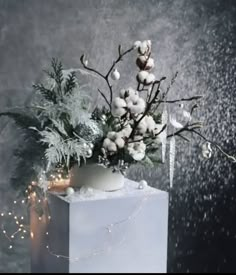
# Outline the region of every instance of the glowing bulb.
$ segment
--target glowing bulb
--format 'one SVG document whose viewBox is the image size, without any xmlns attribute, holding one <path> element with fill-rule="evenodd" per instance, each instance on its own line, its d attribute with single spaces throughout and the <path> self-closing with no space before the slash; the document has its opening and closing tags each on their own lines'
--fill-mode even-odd
<svg viewBox="0 0 236 275">
<path fill-rule="evenodd" d="M 21 219 L 22 220 L 25 218 L 22 216 Z"/>
<path fill-rule="evenodd" d="M 28 231 L 24 230 L 23 229 L 23 233 L 26 233 Z"/>
<path fill-rule="evenodd" d="M 57 259 L 58 258 L 61 256 L 57 255 Z"/>
<path fill-rule="evenodd" d="M 51 218 L 51 216 L 48 216 L 49 221 Z"/>
<path fill-rule="evenodd" d="M 15 204 L 18 202 L 14 201 L 14 205 Z"/>
<path fill-rule="evenodd" d="M 22 231 L 21 227 L 20 229 L 19 227 L 18 231 Z"/>
<path fill-rule="evenodd" d="M 10 216 L 13 214 L 10 212 L 7 214 Z"/>
<path fill-rule="evenodd" d="M 23 224 L 20 224 L 20 227 L 23 227 Z"/>
<path fill-rule="evenodd" d="M 24 239 L 24 236 L 21 236 L 21 239 Z"/>
<path fill-rule="evenodd" d="M 47 235 L 50 233 L 46 232 L 46 236 Z"/>
<path fill-rule="evenodd" d="M 16 222 L 17 226 L 19 223 L 17 220 Z"/>
<path fill-rule="evenodd" d="M 17 216 L 15 216 L 14 219 L 17 220 Z"/>
<path fill-rule="evenodd" d="M 41 217 L 37 218 L 41 221 L 42 218 Z"/>
<path fill-rule="evenodd" d="M 33 240 L 34 237 L 34 233 L 31 231 L 30 235 Z"/>
<path fill-rule="evenodd" d="M 1 213 L 2 218 L 4 215 L 4 213 Z"/>
<path fill-rule="evenodd" d="M 3 230 L 3 234 L 6 234 L 6 232 L 7 231 Z"/>
<path fill-rule="evenodd" d="M 13 246 L 11 245 L 10 244 L 9 249 L 12 249 Z"/>
<path fill-rule="evenodd" d="M 11 237 L 13 240 L 14 236 L 14 235 L 12 235 Z"/>
<path fill-rule="evenodd" d="M 39 203 L 42 201 L 39 199 L 38 202 Z"/>
<path fill-rule="evenodd" d="M 48 249 L 49 247 L 47 244 L 46 248 Z"/>
<path fill-rule="evenodd" d="M 24 200 L 21 201 L 23 205 L 25 202 L 25 200 Z"/>
</svg>

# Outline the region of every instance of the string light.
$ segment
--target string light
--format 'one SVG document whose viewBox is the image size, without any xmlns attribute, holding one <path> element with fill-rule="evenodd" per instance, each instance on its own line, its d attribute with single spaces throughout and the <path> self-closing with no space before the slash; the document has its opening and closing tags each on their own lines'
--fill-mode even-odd
<svg viewBox="0 0 236 275">
<path fill-rule="evenodd" d="M 125 223 L 135 219 L 138 214 L 141 210 L 143 206 L 143 202 L 148 198 L 144 197 L 141 202 L 142 203 L 139 203 L 128 217 L 119 221 L 111 223 L 103 228 L 109 233 L 110 238 L 113 238 L 113 229 L 118 226 Z M 83 256 L 72 258 L 67 256 L 54 253 L 50 248 L 48 244 L 46 247 L 49 253 L 54 256 L 58 258 L 63 258 L 68 260 L 72 262 L 98 255 L 107 251 L 109 251 L 113 248 L 108 245 L 96 250 L 95 250 L 88 254 Z M 15 238 L 15 235 L 20 232 L 21 232 L 24 227 L 24 225 L 19 223 L 17 219 L 17 216 L 14 216 L 16 223 L 19 227 L 17 231 L 11 235 L 10 239 L 7 235 L 6 229 L 2 231 L 6 238 L 11 242 L 12 241 L 10 240 Z M 122 234 L 123 237 L 120 242 L 115 245 L 120 245 L 124 242 L 126 238 L 126 234 Z M 36 198 L 37 196 L 36 192 L 31 192 L 29 197 L 32 198 Z M 35 234 L 31 231 L 29 236 L 33 239 Z M 21 235 L 20 237 L 22 240 L 25 239 L 25 235 Z M 13 212 L 8 212 L 8 216 L 12 216 Z M 42 220 L 42 216 L 37 217 L 40 221 Z M 25 228 L 23 231 L 24 234 L 28 232 Z M 48 220 L 51 220 L 51 216 L 49 214 L 48 216 Z M 49 237 L 49 233 L 47 231 L 45 236 Z M 21 200 L 21 203 L 24 204 L 26 200 Z M 12 249 L 13 245 L 10 245 L 8 249 Z M 21 220 L 25 219 L 23 218 L 25 217 L 21 216 Z M 39 198 L 38 203 L 42 202 Z M 1 213 L 2 218 L 4 215 L 4 213 Z M 44 201 L 47 201 L 47 198 L 45 197 Z M 18 203 L 14 200 L 14 204 Z M 31 188 L 31 186 L 28 187 Z"/>
<path fill-rule="evenodd" d="M 113 229 L 118 226 L 127 222 L 129 222 L 132 220 L 134 220 L 141 210 L 142 210 L 144 202 L 147 200 L 147 194 L 137 205 L 130 215 L 126 218 L 116 222 L 112 223 L 105 227 L 105 230 L 107 230 L 109 234 L 109 236 L 112 236 Z M 93 251 L 94 252 L 89 253 L 86 255 L 79 257 L 72 258 L 68 256 L 58 254 L 54 253 L 50 248 L 48 244 L 46 247 L 50 255 L 54 256 L 58 258 L 62 258 L 66 259 L 71 262 L 76 262 L 82 259 L 86 259 L 92 257 L 92 256 L 96 256 L 112 250 L 112 248 L 108 246 L 105 246 L 105 248 L 98 249 Z M 124 233 L 123 236 L 121 240 L 117 245 L 122 245 L 124 242 L 126 238 L 126 236 Z M 49 234 L 47 231 L 46 233 L 47 237 Z"/>
</svg>

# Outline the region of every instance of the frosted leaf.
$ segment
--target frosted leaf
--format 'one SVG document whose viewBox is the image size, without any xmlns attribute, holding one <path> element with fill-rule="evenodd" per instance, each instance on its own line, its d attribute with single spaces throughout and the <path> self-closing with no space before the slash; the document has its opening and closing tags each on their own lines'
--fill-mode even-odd
<svg viewBox="0 0 236 275">
<path fill-rule="evenodd" d="M 66 136 L 68 135 L 65 129 L 64 124 L 63 122 L 59 120 L 57 121 L 53 119 L 51 119 L 51 120 L 55 126 L 60 132 Z"/>
<path fill-rule="evenodd" d="M 175 142 L 175 136 L 172 136 L 170 140 L 170 144 L 169 159 L 169 167 L 170 185 L 171 189 L 173 186 L 173 182 L 174 172 L 175 156 L 176 151 Z"/>
</svg>

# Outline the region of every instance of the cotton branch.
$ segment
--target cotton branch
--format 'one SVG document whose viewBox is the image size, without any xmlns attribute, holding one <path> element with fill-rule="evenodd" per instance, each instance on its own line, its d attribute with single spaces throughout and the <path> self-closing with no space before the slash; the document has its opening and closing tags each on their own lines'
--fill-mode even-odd
<svg viewBox="0 0 236 275">
<path fill-rule="evenodd" d="M 121 51 L 121 47 L 119 44 L 118 51 L 118 58 L 114 61 L 112 65 L 108 71 L 105 75 L 101 73 L 97 70 L 86 65 L 84 59 L 84 55 L 82 55 L 80 59 L 81 63 L 85 69 L 90 71 L 98 75 L 103 79 L 104 79 L 108 86 L 110 95 L 110 99 L 108 100 L 107 98 L 105 99 L 105 96 L 102 92 L 102 95 L 106 102 L 106 104 L 107 102 L 110 108 L 113 100 L 113 94 L 112 85 L 110 84 L 109 77 L 110 75 L 117 63 L 119 63 L 125 55 L 132 51 L 134 48 L 133 46 L 127 50 L 122 53 Z M 101 95 L 101 92 L 100 93 Z"/>
<path fill-rule="evenodd" d="M 159 84 L 158 85 L 156 89 L 155 95 L 153 97 L 147 104 L 147 106 L 142 116 L 138 120 L 134 122 L 134 126 L 131 133 L 130 138 L 133 138 L 138 125 L 139 125 L 139 124 L 142 120 L 148 113 L 151 109 L 151 108 L 155 103 L 160 91 L 160 88 L 161 82 L 165 80 L 166 78 L 167 77 L 163 77 L 158 81 L 153 82 L 153 88 L 155 84 Z"/>
</svg>

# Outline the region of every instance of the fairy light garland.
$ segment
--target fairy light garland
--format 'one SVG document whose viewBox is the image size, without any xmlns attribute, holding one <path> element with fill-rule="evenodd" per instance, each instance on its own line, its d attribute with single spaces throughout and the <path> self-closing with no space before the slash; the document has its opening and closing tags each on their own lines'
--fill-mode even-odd
<svg viewBox="0 0 236 275">
<path fill-rule="evenodd" d="M 47 241 L 46 244 L 46 248 L 49 254 L 59 259 L 62 258 L 67 260 L 70 262 L 77 262 L 81 260 L 100 255 L 112 250 L 116 247 L 121 245 L 125 242 L 126 238 L 126 234 L 122 234 L 122 239 L 118 243 L 111 245 L 108 244 L 113 242 L 112 241 L 114 237 L 114 230 L 121 225 L 129 222 L 134 222 L 137 216 L 141 211 L 145 202 L 147 201 L 148 195 L 146 194 L 142 199 L 135 207 L 131 214 L 127 217 L 118 221 L 111 223 L 104 227 L 104 229 L 108 234 L 109 237 L 103 247 L 96 249 L 89 253 L 81 256 L 73 257 L 73 258 L 68 256 L 56 253 L 51 248 L 49 244 L 50 237 L 48 231 L 45 233 Z M 17 227 L 17 230 L 11 234 L 8 233 L 5 227 L 2 226 L 2 231 L 0 231 L 9 242 L 8 249 L 13 249 L 13 242 L 18 235 L 20 235 L 20 239 L 23 240 L 27 237 L 27 233 L 29 233 L 30 238 L 34 239 L 34 232 L 28 229 L 26 225 L 22 224 L 25 219 L 24 216 L 17 216 L 14 210 L 6 212 L 0 213 L 0 218 L 10 218 L 14 220 Z M 43 216 L 46 217 L 48 222 L 50 223 L 51 217 L 48 204 L 48 200 L 46 196 L 42 198 L 38 198 L 36 192 L 32 191 L 32 187 L 36 186 L 38 183 L 33 182 L 28 187 L 28 189 L 24 192 L 28 194 L 27 198 L 35 203 L 40 204 L 44 204 L 44 209 L 43 214 L 38 216 L 38 221 L 43 222 Z M 61 174 L 57 175 L 51 175 L 51 180 L 52 178 L 54 183 L 62 180 Z M 12 203 L 16 206 L 19 204 L 27 205 L 27 201 L 23 199 L 16 201 L 15 199 Z M 147 185 L 146 183 L 142 186 L 138 185 L 138 189 L 143 190 Z M 50 189 L 53 184 L 51 184 L 48 189 Z"/>
<path fill-rule="evenodd" d="M 49 242 L 49 234 L 48 232 L 44 233 L 46 234 L 48 241 L 46 245 L 46 248 L 49 254 L 57 258 L 62 258 L 67 260 L 72 263 L 75 262 L 92 257 L 100 255 L 113 250 L 115 246 L 116 247 L 121 245 L 125 242 L 126 238 L 126 234 L 122 234 L 123 236 L 121 240 L 116 244 L 111 247 L 110 245 L 109 247 L 109 243 L 104 245 L 104 248 L 96 249 L 86 255 L 79 256 L 75 257 L 71 257 L 64 255 L 55 253 L 50 247 Z M 104 228 L 110 237 L 111 238 L 113 238 L 113 230 L 117 227 L 123 224 L 130 222 L 134 222 L 136 217 L 140 213 L 143 208 L 144 203 L 148 200 L 148 195 L 145 195 L 132 212 L 128 217 L 115 222 L 111 223 L 104 227 Z M 137 188 L 140 189 L 140 190 L 145 188 Z M 127 229 L 126 232 L 127 234 Z"/>
</svg>

